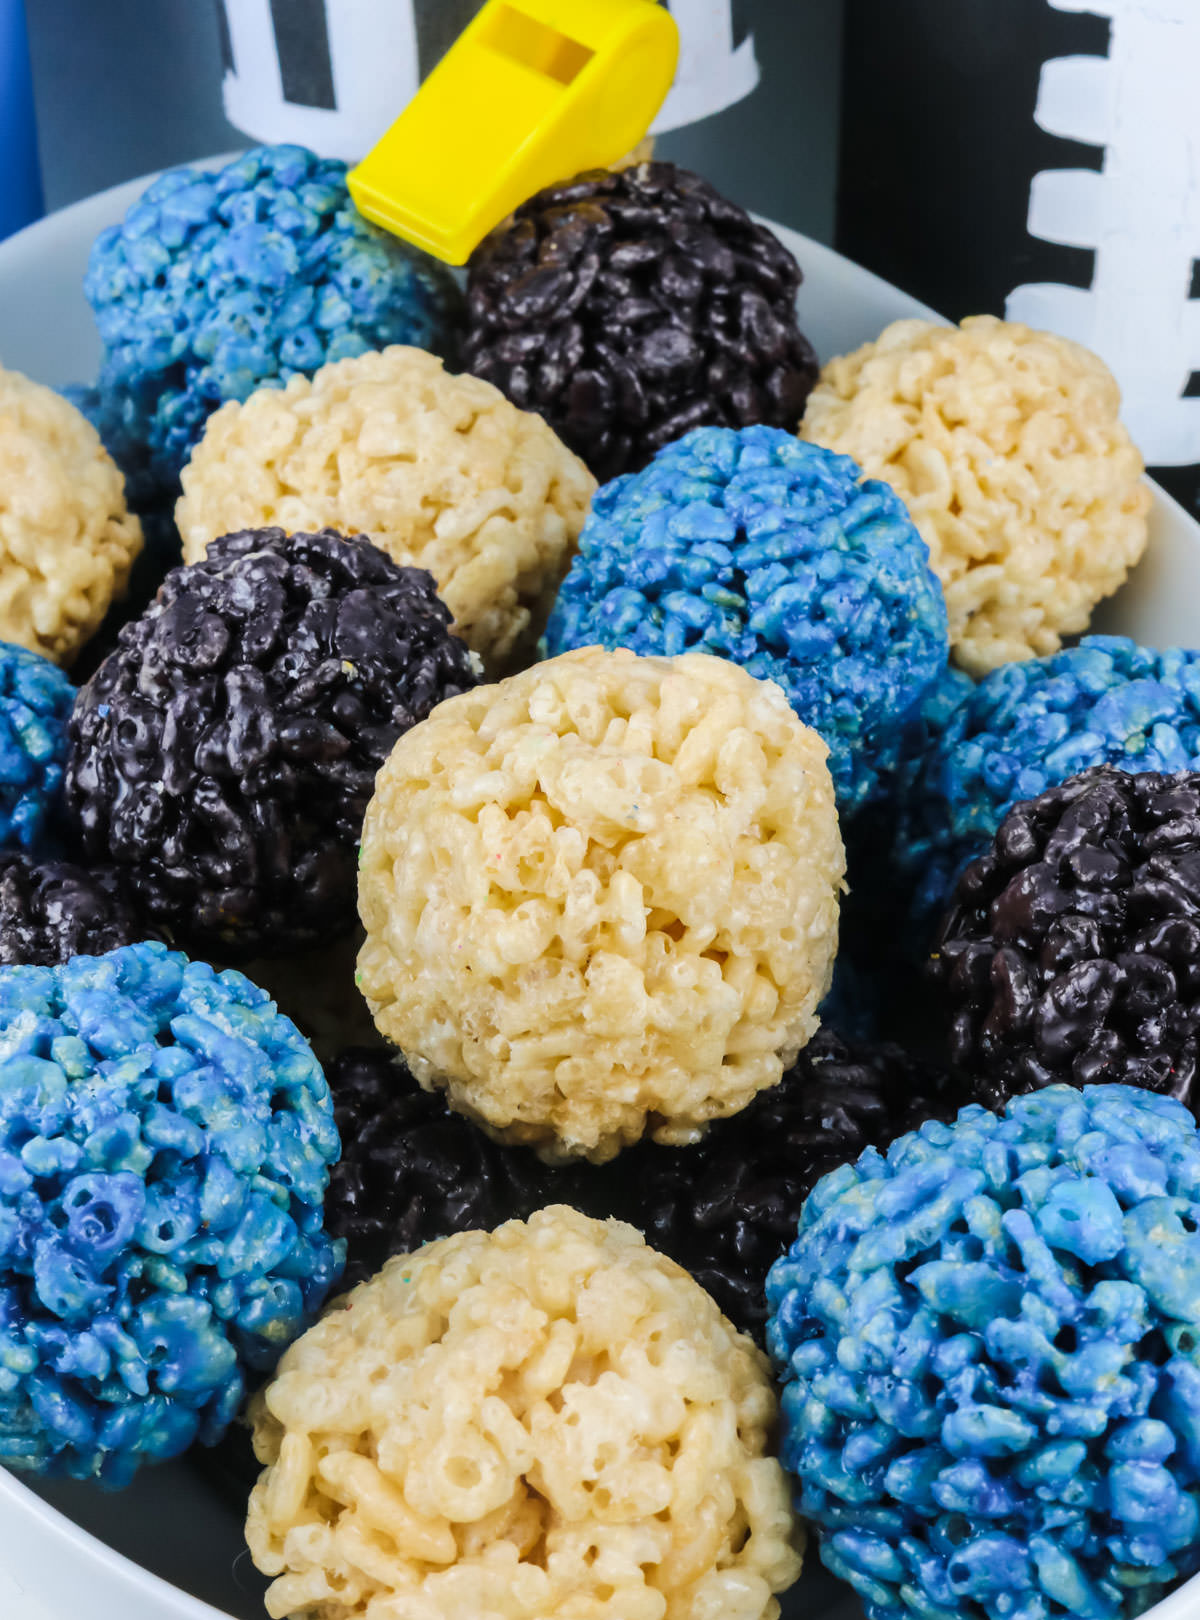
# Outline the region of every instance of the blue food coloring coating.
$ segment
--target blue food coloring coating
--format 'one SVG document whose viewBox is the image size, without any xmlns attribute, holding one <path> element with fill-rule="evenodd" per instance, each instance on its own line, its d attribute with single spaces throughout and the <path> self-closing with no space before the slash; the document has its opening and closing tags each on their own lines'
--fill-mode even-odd
<svg viewBox="0 0 1200 1620">
<path fill-rule="evenodd" d="M 334 361 L 393 344 L 409 344 L 452 356 L 461 319 L 461 298 L 448 269 L 370 224 L 356 211 L 346 186 L 344 164 L 291 145 L 255 147 L 216 173 L 177 167 L 155 180 L 118 225 L 101 232 L 92 250 L 84 286 L 104 344 L 104 361 L 96 390 L 79 396 L 116 460 L 141 487 L 149 471 L 165 484 L 175 479 L 217 406 Z"/>
<path fill-rule="evenodd" d="M 950 1125 L 934 1122 L 824 1177 L 804 1204 L 797 1240 L 768 1276 L 768 1344 L 783 1379 L 783 1459 L 798 1481 L 797 1508 L 820 1528 L 822 1561 L 858 1589 L 870 1620 L 978 1618 L 989 1620 L 1123 1620 L 1154 1604 L 1173 1582 L 1200 1569 L 1200 1135 L 1190 1114 L 1174 1099 L 1127 1086 L 1055 1087 L 1011 1100 L 1002 1117 L 970 1105 Z"/>
<path fill-rule="evenodd" d="M 339 1144 L 328 1086 L 308 1045 L 262 990 L 234 970 L 220 973 L 156 943 L 140 943 L 53 967 L 0 967 L 0 1464 L 27 1470 L 125 1485 L 142 1461 L 176 1456 L 195 1440 L 215 1442 L 241 1405 L 248 1371 L 269 1370 L 288 1343 L 308 1325 L 343 1267 L 344 1251 L 323 1229 L 323 1197 Z"/>
<path fill-rule="evenodd" d="M 944 907 L 958 873 L 987 846 L 1009 808 L 1088 768 L 1105 762 L 1130 772 L 1171 772 L 1200 769 L 1200 651 L 1145 649 L 1127 638 L 1094 636 L 1047 657 L 1004 665 L 975 685 L 942 683 L 905 744 L 894 855 L 900 870 L 915 887 L 917 916 L 928 921 Z"/>
<path fill-rule="evenodd" d="M 925 691 L 947 664 L 948 636 L 943 592 L 928 564 L 928 551 L 900 499 L 884 483 L 865 479 L 856 462 L 776 429 L 759 426 L 744 429 L 700 428 L 660 451 L 646 469 L 614 480 L 597 493 L 547 627 L 544 647 L 549 656 L 580 646 L 628 647 L 641 654 L 711 653 L 781 685 L 797 715 L 825 739 L 840 810 L 849 813 L 882 793 L 899 756 L 901 729 Z"/>
<path fill-rule="evenodd" d="M 16 645 L 0 642 L 0 847 L 36 852 L 46 848 L 48 821 L 57 804 L 62 785 L 67 748 L 66 725 L 75 695 L 73 686 L 60 669 L 39 654 Z"/>
</svg>

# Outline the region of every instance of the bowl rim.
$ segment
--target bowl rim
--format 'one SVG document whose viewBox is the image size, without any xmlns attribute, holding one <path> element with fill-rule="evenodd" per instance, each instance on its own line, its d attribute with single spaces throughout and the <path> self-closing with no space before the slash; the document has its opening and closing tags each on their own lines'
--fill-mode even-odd
<svg viewBox="0 0 1200 1620">
<path fill-rule="evenodd" d="M 135 1589 L 140 1597 L 155 1599 L 166 1620 L 232 1620 L 228 1613 L 217 1609 L 129 1558 L 42 1498 L 20 1480 L 16 1472 L 0 1465 L 0 1514 L 11 1510 L 38 1527 L 47 1538 L 61 1539 L 122 1586 Z"/>
</svg>

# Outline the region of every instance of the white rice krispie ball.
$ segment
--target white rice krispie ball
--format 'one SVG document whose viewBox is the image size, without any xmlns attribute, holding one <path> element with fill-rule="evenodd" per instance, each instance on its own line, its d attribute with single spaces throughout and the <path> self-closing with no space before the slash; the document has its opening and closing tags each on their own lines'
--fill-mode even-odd
<svg viewBox="0 0 1200 1620">
<path fill-rule="evenodd" d="M 776 1406 L 765 1359 L 684 1270 L 646 1245 L 634 1228 L 556 1206 L 488 1232 L 463 1232 L 399 1257 L 340 1301 L 284 1354 L 274 1379 L 252 1404 L 255 1450 L 266 1469 L 250 1498 L 246 1535 L 256 1566 L 275 1578 L 265 1601 L 269 1615 L 349 1620 L 776 1620 L 779 1593 L 799 1576 L 801 1542 L 782 1469 L 767 1451 Z"/>
<path fill-rule="evenodd" d="M 809 398 L 800 435 L 856 459 L 869 475 L 887 480 L 903 498 L 930 550 L 930 563 L 944 586 L 954 660 L 976 677 L 1006 662 L 1054 653 L 1065 636 L 1084 631 L 1096 603 L 1117 589 L 1144 550 L 1151 496 L 1142 478 L 1143 461 L 1118 417 L 1120 398 L 1116 381 L 1099 357 L 1071 341 L 989 316 L 976 316 L 955 328 L 915 319 L 895 322 L 875 341 L 829 363 Z"/>
<path fill-rule="evenodd" d="M 291 531 L 327 528 L 366 535 L 398 562 L 428 568 L 455 618 L 455 630 L 495 669 L 532 648 L 567 567 L 595 486 L 593 477 L 539 416 L 518 410 L 494 386 L 472 376 L 448 374 L 437 357 L 417 348 L 395 346 L 323 366 L 313 377 L 294 376 L 283 389 L 262 388 L 243 403 L 229 402 L 213 415 L 182 476 L 183 494 L 175 510 L 187 561 L 199 560 L 211 540 L 226 532 L 276 525 Z"/>
<path fill-rule="evenodd" d="M 126 510 L 123 479 L 88 420 L 62 396 L 15 371 L 0 368 L 0 640 L 32 649 L 60 664 L 68 666 L 99 625 L 113 599 L 124 594 L 133 562 L 143 546 L 139 520 Z"/>
<path fill-rule="evenodd" d="M 653 658 L 592 647 L 567 653 L 502 682 L 450 699 L 401 738 L 380 772 L 366 816 L 360 858 L 359 907 L 367 938 L 359 959 L 359 983 L 381 1032 L 403 1050 L 414 1076 L 428 1089 L 445 1087 L 451 1105 L 506 1140 L 533 1143 L 546 1158 L 584 1156 L 602 1162 L 647 1131 L 663 1143 L 693 1141 L 710 1120 L 735 1113 L 779 1078 L 817 1028 L 816 1008 L 828 987 L 836 945 L 844 860 L 824 742 L 796 718 L 780 688 L 706 654 Z"/>
</svg>

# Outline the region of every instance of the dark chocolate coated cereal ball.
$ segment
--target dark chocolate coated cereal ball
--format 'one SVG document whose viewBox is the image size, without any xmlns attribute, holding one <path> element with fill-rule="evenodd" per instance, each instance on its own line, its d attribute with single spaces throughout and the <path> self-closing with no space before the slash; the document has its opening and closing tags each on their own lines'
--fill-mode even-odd
<svg viewBox="0 0 1200 1620">
<path fill-rule="evenodd" d="M 525 1218 L 548 1203 L 574 1203 L 583 1208 L 582 1189 L 586 1182 L 600 1188 L 600 1176 L 585 1169 L 547 1167 L 530 1150 L 499 1145 L 461 1116 L 449 1111 L 442 1096 L 421 1091 L 398 1056 L 381 1049 L 354 1047 L 345 1049 L 327 1069 L 343 1153 L 333 1170 L 325 1204 L 328 1229 L 347 1243 L 346 1287 L 374 1274 L 392 1254 L 412 1252 L 425 1242 L 461 1231 L 493 1228 L 509 1219 Z"/>
<path fill-rule="evenodd" d="M 659 448 L 699 426 L 743 427 L 759 423 L 795 430 L 818 371 L 815 354 L 796 324 L 794 300 L 802 275 L 794 259 L 772 234 L 697 176 L 668 163 L 652 162 L 617 171 L 590 171 L 538 193 L 483 242 L 470 260 L 465 364 L 522 408 L 537 411 L 601 481 L 642 467 Z"/>
<path fill-rule="evenodd" d="M 1200 772 L 1130 774 L 1099 765 L 1011 808 L 988 849 L 960 877 L 933 950 L 928 971 L 951 1007 L 950 1050 L 955 1063 L 978 1077 L 978 1100 L 997 1108 L 1009 1097 L 1057 1083 L 1121 1082 L 1172 1095 L 1196 1110 L 1200 994 Z"/>
<path fill-rule="evenodd" d="M 98 955 L 145 937 L 128 897 L 122 876 L 113 868 L 100 866 L 87 869 L 63 860 L 36 861 L 17 851 L 0 852 L 0 965 L 59 965 L 78 955 Z"/>
<path fill-rule="evenodd" d="M 967 1099 L 946 1076 L 892 1044 L 846 1041 L 824 1026 L 777 1086 L 760 1094 L 740 1115 L 714 1123 L 696 1146 L 672 1148 L 643 1143 L 620 1158 L 619 1206 L 612 1211 L 643 1229 L 648 1242 L 687 1268 L 737 1326 L 762 1340 L 767 1316 L 764 1278 L 795 1237 L 802 1204 L 820 1177 L 854 1160 L 869 1146 L 882 1147 L 931 1118 L 949 1120 Z"/>
<path fill-rule="evenodd" d="M 399 566 L 362 536 L 344 537 L 330 530 L 290 535 L 268 527 L 214 540 L 202 562 L 172 570 L 145 614 L 121 630 L 117 647 L 79 693 L 71 720 L 65 803 L 88 858 L 112 861 L 126 871 L 136 905 L 150 928 L 228 958 L 298 950 L 337 937 L 355 922 L 356 850 L 376 772 L 398 737 L 444 699 L 476 684 L 470 653 L 449 631 L 450 616 L 426 571 Z"/>
</svg>

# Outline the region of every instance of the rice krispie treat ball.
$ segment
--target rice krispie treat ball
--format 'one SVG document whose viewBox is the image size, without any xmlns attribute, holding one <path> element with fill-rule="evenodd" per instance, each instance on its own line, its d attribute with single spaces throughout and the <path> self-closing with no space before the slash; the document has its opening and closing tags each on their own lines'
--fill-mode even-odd
<svg viewBox="0 0 1200 1620">
<path fill-rule="evenodd" d="M 883 483 L 865 480 L 855 462 L 761 425 L 745 429 L 702 428 L 660 451 L 644 471 L 615 480 L 597 494 L 547 627 L 545 645 L 551 654 L 586 645 L 627 646 L 641 654 L 711 652 L 781 685 L 799 718 L 819 733 L 830 750 L 829 765 L 843 816 L 885 793 L 907 719 L 947 662 L 946 606 L 925 545 L 898 497 Z"/>
<path fill-rule="evenodd" d="M 968 1097 L 945 1075 L 892 1044 L 846 1040 L 822 1026 L 778 1085 L 759 1095 L 736 1117 L 714 1123 L 697 1145 L 677 1148 L 641 1143 L 606 1172 L 611 1211 L 643 1231 L 648 1241 L 685 1267 L 735 1325 L 762 1341 L 766 1323 L 765 1279 L 770 1268 L 794 1239 L 804 1200 L 823 1174 L 855 1160 L 867 1146 L 880 1147 L 931 1118 L 949 1119 Z"/>
<path fill-rule="evenodd" d="M 472 256 L 468 276 L 468 329 L 463 355 L 469 370 L 497 385 L 518 407 L 538 411 L 602 481 L 643 466 L 658 449 L 702 424 L 739 428 L 759 422 L 792 429 L 817 376 L 816 356 L 796 323 L 795 297 L 803 276 L 794 258 L 772 234 L 698 176 L 669 163 L 646 162 L 619 171 L 590 171 L 538 193 L 488 236 Z"/>
<path fill-rule="evenodd" d="M 37 853 L 54 842 L 68 748 L 67 727 L 76 691 L 65 674 L 49 660 L 21 646 L 0 642 L 0 848 Z"/>
<path fill-rule="evenodd" d="M 132 564 L 143 544 L 139 521 L 127 511 L 122 477 L 86 418 L 60 395 L 20 374 L 0 367 L 0 639 L 41 653 L 60 664 L 69 664 L 100 623 L 112 600 L 124 593 Z"/>
<path fill-rule="evenodd" d="M 988 850 L 962 873 L 927 966 L 950 1012 L 950 1050 L 955 1062 L 978 1079 L 980 1100 L 997 1107 L 1010 1096 L 1060 1082 L 1118 1081 L 1172 1094 L 1196 1112 L 1200 1103 L 1197 1085 L 1200 994 L 1200 772 L 1130 774 L 1101 765 L 1012 808 Z"/>
<path fill-rule="evenodd" d="M 158 944 L 143 943 L 54 967 L 0 967 L 0 1460 L 8 1467 L 124 1485 L 142 1463 L 181 1454 L 196 1438 L 211 1444 L 225 1429 L 242 1403 L 249 1373 L 269 1371 L 285 1345 L 309 1323 L 341 1269 L 341 1249 L 323 1231 L 322 1201 L 338 1142 L 328 1088 L 310 1049 L 260 990 L 238 973 L 219 974 Z"/>
<path fill-rule="evenodd" d="M 1101 359 L 1066 339 L 987 316 L 975 316 L 955 328 L 919 320 L 893 322 L 876 341 L 827 364 L 807 403 L 802 436 L 854 457 L 870 476 L 885 479 L 903 497 L 930 549 L 931 565 L 945 587 L 951 642 L 958 662 L 976 677 L 1006 662 L 1054 653 L 1064 637 L 1085 630 L 1095 604 L 1118 588 L 1146 545 L 1150 491 L 1142 480 L 1143 461 L 1118 418 L 1120 390 Z"/>
<path fill-rule="evenodd" d="M 80 954 L 97 955 L 144 938 L 144 930 L 131 903 L 121 874 L 111 866 L 82 867 L 62 860 L 34 860 L 20 851 L 0 851 L 0 965 L 59 965 Z"/>
<path fill-rule="evenodd" d="M 857 1589 L 870 1620 L 960 1615 L 990 1620 L 1053 1620 L 1064 1615 L 1133 1620 L 1200 1565 L 1200 1140 L 1192 1116 L 1174 1099 L 1119 1085 L 1056 1087 L 1010 1102 L 1002 1118 L 973 1105 L 952 1124 L 931 1123 L 823 1179 L 805 1203 L 798 1238 L 768 1278 L 769 1344 L 783 1380 L 784 1462 L 799 1481 L 798 1511 L 820 1529 L 822 1562 Z"/>
<path fill-rule="evenodd" d="M 584 1164 L 548 1167 L 530 1149 L 500 1144 L 447 1108 L 444 1097 L 421 1090 L 398 1055 L 385 1048 L 349 1047 L 337 1055 L 327 1069 L 343 1151 L 332 1171 L 325 1207 L 327 1230 L 347 1243 L 346 1285 L 354 1284 L 377 1272 L 392 1255 L 409 1253 L 429 1241 L 469 1229 L 491 1229 L 513 1218 L 525 1218 L 547 1204 L 568 1204 L 604 1218 L 615 1203 L 607 1171 Z"/>
<path fill-rule="evenodd" d="M 380 1274 L 345 1297 L 285 1355 L 274 1380 L 253 1403 L 255 1449 L 266 1470 L 251 1496 L 245 1533 L 255 1564 L 274 1579 L 265 1603 L 275 1620 L 300 1612 L 341 1620 L 386 1613 L 442 1620 L 502 1612 L 510 1620 L 776 1620 L 780 1593 L 799 1575 L 801 1535 L 792 1518 L 783 1471 L 767 1449 L 776 1407 L 764 1359 L 682 1269 L 650 1248 L 632 1228 L 555 1206 L 491 1232 L 464 1232 L 392 1260 Z"/>
<path fill-rule="evenodd" d="M 18 849 L 37 855 L 53 841 L 53 822 L 58 810 L 67 754 L 67 724 L 76 692 L 65 675 L 45 658 L 20 646 L 0 642 L 0 849 Z"/>
<path fill-rule="evenodd" d="M 892 854 L 899 872 L 916 890 L 915 914 L 930 925 L 939 916 L 962 869 L 986 848 L 1009 808 L 1090 767 L 1108 763 L 1130 772 L 1200 769 L 1200 651 L 1147 649 L 1121 637 L 1087 637 L 1078 645 L 1045 658 L 1001 667 L 973 687 L 943 682 L 929 696 L 906 742 Z"/>
<path fill-rule="evenodd" d="M 446 373 L 437 358 L 416 348 L 394 347 L 322 368 L 312 379 L 295 377 L 283 390 L 264 390 L 215 414 L 183 475 L 184 493 L 176 512 L 186 560 L 199 561 L 211 539 L 229 530 L 273 523 L 290 530 L 327 526 L 367 535 L 398 562 L 429 569 L 466 643 L 497 668 L 537 636 L 566 568 L 596 484 L 539 417 L 518 410 L 480 379 Z"/>
<path fill-rule="evenodd" d="M 71 719 L 65 799 L 69 819 L 89 858 L 112 861 L 126 872 L 136 904 L 152 929 L 226 957 L 293 952 L 331 941 L 354 926 L 356 847 L 377 771 L 400 733 L 477 680 L 468 649 L 449 630 L 449 615 L 426 572 L 400 567 L 364 538 L 267 529 L 224 535 L 197 564 L 173 570 L 143 617 L 122 629 L 117 647 L 79 694 Z"/>
<path fill-rule="evenodd" d="M 98 416 L 122 427 L 113 440 L 114 455 L 134 446 L 159 485 L 172 486 L 212 411 L 226 400 L 243 400 L 261 386 L 278 386 L 293 375 L 310 375 L 325 364 L 399 342 L 452 353 L 457 343 L 462 299 L 447 268 L 368 223 L 354 207 L 345 182 L 345 165 L 293 145 L 255 147 L 216 173 L 185 167 L 169 170 L 150 185 L 121 223 L 102 232 L 92 249 L 84 286 L 104 344 L 104 360 L 96 392 Z"/>
<path fill-rule="evenodd" d="M 831 979 L 844 860 L 823 742 L 795 718 L 780 687 L 703 653 L 668 659 L 589 647 L 447 703 L 397 745 L 380 773 L 364 824 L 358 902 L 366 934 L 358 978 L 381 1032 L 401 1048 L 421 1085 L 446 1089 L 452 1105 L 507 1140 L 536 1144 L 548 1156 L 605 1160 L 648 1130 L 656 1139 L 684 1143 L 776 1082 L 817 1027 L 816 1009 Z"/>
</svg>

